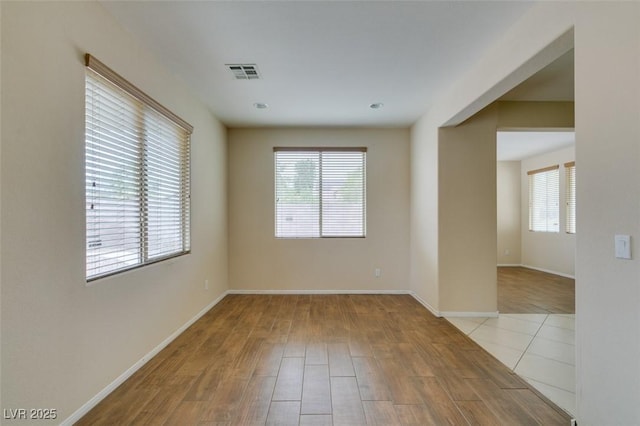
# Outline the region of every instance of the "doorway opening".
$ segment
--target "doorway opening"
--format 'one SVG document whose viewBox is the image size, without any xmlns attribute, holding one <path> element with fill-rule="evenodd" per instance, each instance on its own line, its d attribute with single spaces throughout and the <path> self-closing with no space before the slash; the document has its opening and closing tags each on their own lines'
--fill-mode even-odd
<svg viewBox="0 0 640 426">
<path fill-rule="evenodd" d="M 499 318 L 485 321 L 474 333 L 481 339 L 487 331 L 483 328 L 494 326 L 491 350 L 515 371 L 543 394 L 570 413 L 575 415 L 575 166 L 575 132 L 571 131 L 498 131 L 497 136 L 497 234 L 498 281 L 497 286 Z"/>
</svg>

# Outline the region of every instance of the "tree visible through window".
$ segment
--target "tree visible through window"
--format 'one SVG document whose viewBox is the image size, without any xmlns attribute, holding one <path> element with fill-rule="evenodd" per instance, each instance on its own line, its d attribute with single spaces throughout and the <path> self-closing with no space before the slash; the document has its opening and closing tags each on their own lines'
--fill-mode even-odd
<svg viewBox="0 0 640 426">
<path fill-rule="evenodd" d="M 312 149 L 294 148 L 275 148 L 275 199 L 275 236 L 282 238 L 358 237 L 364 237 L 366 228 L 366 148 L 316 148 Z"/>
</svg>

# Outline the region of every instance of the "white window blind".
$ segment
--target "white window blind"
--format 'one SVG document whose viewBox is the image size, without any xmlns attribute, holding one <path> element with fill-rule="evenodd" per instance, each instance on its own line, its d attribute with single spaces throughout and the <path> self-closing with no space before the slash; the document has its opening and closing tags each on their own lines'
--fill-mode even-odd
<svg viewBox="0 0 640 426">
<path fill-rule="evenodd" d="M 190 249 L 190 137 L 193 128 L 91 56 L 87 55 L 85 115 L 86 248 L 86 280 L 91 280 L 171 257 L 188 253 Z"/>
<path fill-rule="evenodd" d="M 364 237 L 366 232 L 366 148 L 274 148 L 275 164 L 275 236 L 281 238 L 360 237 Z"/>
<path fill-rule="evenodd" d="M 539 232 L 559 232 L 559 165 L 528 172 L 529 188 L 529 230 Z"/>
<path fill-rule="evenodd" d="M 575 169 L 575 162 L 564 163 L 565 170 L 566 192 L 566 227 L 565 231 L 572 234 L 576 233 L 576 192 Z"/>
</svg>

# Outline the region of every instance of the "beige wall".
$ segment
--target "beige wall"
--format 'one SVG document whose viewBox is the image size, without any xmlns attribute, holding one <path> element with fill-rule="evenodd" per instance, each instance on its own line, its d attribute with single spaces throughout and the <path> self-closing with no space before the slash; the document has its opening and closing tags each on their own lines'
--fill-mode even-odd
<svg viewBox="0 0 640 426">
<path fill-rule="evenodd" d="M 2 160 L 1 175 L 2 357 L 2 408 L 57 408 L 60 423 L 227 290 L 226 181 L 226 154 L 225 129 L 182 84 L 156 63 L 153 58 L 123 31 L 97 2 L 2 2 Z M 193 125 L 192 156 L 192 254 L 94 282 L 90 287 L 85 284 L 84 177 L 84 68 L 83 53 L 90 52 Z M 210 280 L 210 290 L 204 290 L 204 279 Z"/>
<path fill-rule="evenodd" d="M 2 102 L 0 102 L 0 224 L 2 223 L 2 183 L 1 179 L 2 175 L 2 152 L 1 145 L 2 123 Z M 2 316 L 0 310 L 0 408 L 4 407 L 3 403 L 2 394 L 2 324 Z M 0 2 L 0 50 L 1 52 L 2 40 L 2 2 Z M 2 305 L 2 262 L 0 258 L 0 308 Z M 0 95 L 2 91 L 2 56 L 0 53 Z M 0 247 L 1 247 L 2 236 L 1 227 L 0 225 Z"/>
<path fill-rule="evenodd" d="M 438 148 L 437 127 L 483 107 L 575 45 L 575 109 L 577 184 L 576 289 L 576 364 L 577 420 L 580 425 L 616 424 L 640 424 L 640 363 L 640 322 L 637 314 L 640 309 L 640 266 L 637 255 L 630 261 L 614 259 L 613 236 L 617 233 L 631 234 L 636 240 L 640 234 L 640 206 L 631 194 L 639 193 L 640 171 L 637 163 L 640 156 L 640 79 L 640 4 L 632 2 L 542 2 L 535 5 L 454 85 L 446 90 L 430 110 L 413 127 L 411 144 L 412 164 L 428 163 Z M 420 294 L 438 297 L 437 284 L 425 278 L 439 277 L 437 268 L 426 273 L 415 266 L 438 257 L 430 240 L 434 234 L 432 225 L 427 232 L 415 235 L 411 245 L 411 286 Z M 429 195 L 416 205 L 412 199 L 411 224 L 431 215 L 438 200 Z M 433 173 L 413 174 L 412 194 L 424 193 L 433 189 Z M 438 305 L 438 300 L 427 299 L 428 303 Z"/>
<path fill-rule="evenodd" d="M 411 182 L 410 227 L 411 232 L 410 243 L 410 269 L 409 274 L 410 288 L 415 294 L 434 314 L 438 314 L 440 309 L 440 296 L 438 276 L 438 264 L 439 260 L 438 241 L 438 126 L 434 124 L 431 115 L 426 114 L 417 121 L 411 128 L 410 160 Z"/>
<path fill-rule="evenodd" d="M 571 147 L 518 161 L 497 161 L 497 183 L 498 265 L 521 265 L 562 275 L 573 277 L 575 273 L 575 235 L 566 233 L 564 227 L 566 219 L 566 187 L 564 163 L 575 160 L 575 149 Z M 537 169 L 556 164 L 560 166 L 560 233 L 551 233 L 529 232 L 528 227 L 528 178 L 527 171 Z"/>
<path fill-rule="evenodd" d="M 440 311 L 446 315 L 451 312 L 473 312 L 490 314 L 497 311 L 496 241 L 497 237 L 496 212 L 496 146 L 497 106 L 493 104 L 457 127 L 441 128 L 439 132 L 438 155 L 439 263 Z"/>
<path fill-rule="evenodd" d="M 565 128 L 569 129 L 574 127 L 575 119 L 574 102 L 560 101 L 552 102 L 534 101 L 536 102 L 513 101 L 498 101 L 498 126 L 500 130 L 511 129 L 530 129 L 534 130 L 539 128 L 548 129 L 560 129 Z"/>
<path fill-rule="evenodd" d="M 400 129 L 229 129 L 229 268 L 231 289 L 240 290 L 408 290 L 409 202 L 409 131 Z M 367 237 L 362 239 L 275 239 L 274 234 L 274 146 L 367 146 Z M 381 268 L 381 275 L 378 279 L 374 275 L 374 268 Z"/>
<path fill-rule="evenodd" d="M 564 163 L 576 160 L 574 146 L 527 159 L 522 161 L 520 177 L 521 185 L 521 215 L 522 229 L 521 233 L 522 243 L 522 265 L 571 277 L 575 276 L 575 235 L 565 233 L 566 213 L 566 187 Z M 529 200 L 528 187 L 528 171 L 547 167 L 559 164 L 560 182 L 560 229 L 558 233 L 536 232 L 529 232 L 528 227 Z"/>
<path fill-rule="evenodd" d="M 564 163 L 575 160 L 575 149 L 571 147 L 518 161 L 501 161 L 497 162 L 498 240 L 498 265 L 519 265 L 572 277 L 575 273 L 575 235 L 566 233 L 564 227 L 566 219 L 566 187 Z M 560 165 L 560 233 L 551 233 L 529 232 L 528 227 L 528 178 L 527 171 L 546 167 L 552 165 Z"/>
<path fill-rule="evenodd" d="M 509 213 L 500 207 L 506 207 L 506 199 L 500 197 L 500 188 L 506 190 L 509 186 L 516 183 L 513 179 L 501 182 L 500 174 L 498 181 L 498 264 L 520 264 L 566 275 L 573 276 L 573 270 L 574 246 L 573 237 L 564 235 L 552 240 L 539 235 L 532 236 L 528 231 L 528 186 L 520 187 L 527 184 L 526 178 L 524 184 L 518 170 L 517 187 L 517 194 L 512 187 L 511 192 L 517 197 L 511 199 L 512 204 L 518 202 L 517 211 L 518 218 L 509 215 L 517 214 L 514 205 L 509 209 Z M 574 102 L 530 102 L 500 101 L 498 105 L 498 129 L 525 129 L 529 130 L 542 129 L 573 129 L 575 122 Z M 518 228 L 517 233 L 513 227 L 515 223 L 521 224 L 522 229 Z M 561 182 L 561 190 L 564 191 L 564 182 Z M 504 255 L 507 248 L 511 254 Z M 550 261 L 541 261 L 543 257 Z M 527 204 L 521 205 L 525 199 Z M 558 257 L 552 262 L 554 255 Z M 498 173 L 502 168 L 498 167 Z M 512 165 L 510 171 L 514 170 Z"/>
<path fill-rule="evenodd" d="M 640 424 L 640 319 L 640 255 L 640 206 L 637 196 L 640 192 L 640 78 L 640 3 L 633 3 L 608 5 L 600 3 L 583 5 L 576 20 L 576 171 L 577 195 L 576 276 L 577 384 L 579 425 L 618 424 Z M 633 261 L 614 258 L 614 234 L 632 234 Z"/>
<path fill-rule="evenodd" d="M 568 275 L 573 275 L 573 264 L 573 249 L 571 253 L 570 268 L 566 255 L 570 238 L 564 238 L 559 243 L 562 249 L 555 247 L 550 251 L 554 253 L 560 250 L 563 254 L 562 263 L 563 267 L 559 270 L 546 268 L 540 265 L 551 266 L 546 263 L 540 264 L 536 260 L 529 263 L 523 260 L 525 248 L 521 245 L 525 244 L 524 233 L 528 227 L 528 217 L 521 218 L 522 207 L 528 211 L 528 206 L 521 207 L 521 197 L 528 196 L 528 187 L 521 190 L 522 182 L 519 163 L 516 171 L 515 163 L 511 162 L 509 166 L 498 164 L 498 247 L 497 252 L 499 264 L 517 265 L 523 263 L 528 266 L 535 267 Z M 500 101 L 498 105 L 498 130 L 509 129 L 513 130 L 522 129 L 532 130 L 539 129 L 573 129 L 575 122 L 574 102 L 534 102 Z M 526 239 L 530 254 L 532 247 Z M 539 253 L 541 249 L 536 249 L 532 252 Z M 509 255 L 505 254 L 505 250 L 509 250 Z M 512 195 L 511 199 L 506 197 Z"/>
<path fill-rule="evenodd" d="M 498 239 L 497 210 L 497 186 L 496 135 L 497 129 L 574 127 L 573 102 L 496 102 L 455 127 L 443 127 L 439 129 L 437 150 L 438 162 L 437 166 L 438 250 L 438 311 L 443 315 L 495 315 L 497 304 L 496 270 Z M 515 236 L 511 244 L 519 243 L 519 236 Z M 514 250 L 519 253 L 520 248 L 518 244 Z M 519 198 L 512 201 L 517 204 Z M 514 221 L 519 224 L 519 218 Z"/>
<path fill-rule="evenodd" d="M 498 265 L 521 265 L 521 161 L 498 161 L 496 174 L 497 188 L 497 261 Z"/>
</svg>

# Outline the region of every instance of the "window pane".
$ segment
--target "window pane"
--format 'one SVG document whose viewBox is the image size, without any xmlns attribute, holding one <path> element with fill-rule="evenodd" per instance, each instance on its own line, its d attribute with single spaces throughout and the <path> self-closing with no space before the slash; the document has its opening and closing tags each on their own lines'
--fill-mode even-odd
<svg viewBox="0 0 640 426">
<path fill-rule="evenodd" d="M 89 280 L 170 256 L 189 252 L 189 132 L 126 91 L 89 69 L 86 76 L 86 123 L 85 160 L 86 198 L 86 273 Z"/>
<path fill-rule="evenodd" d="M 557 168 L 552 170 L 529 174 L 529 201 L 530 205 L 529 212 L 529 230 L 543 232 L 559 232 L 559 171 Z"/>
<path fill-rule="evenodd" d="M 365 194 L 364 189 L 365 173 L 364 162 L 366 153 L 341 151 L 336 152 L 326 151 L 322 153 L 322 236 L 364 236 L 364 214 Z"/>
<path fill-rule="evenodd" d="M 145 166 L 147 184 L 146 200 L 148 228 L 148 259 L 163 257 L 182 250 L 184 242 L 183 233 L 183 225 L 185 205 L 185 200 L 182 196 L 183 191 L 182 180 L 186 172 L 182 170 L 187 164 L 184 153 L 184 146 L 187 142 L 181 135 L 181 129 L 151 110 L 146 116 L 145 137 L 146 135 Z"/>
<path fill-rule="evenodd" d="M 294 151 L 276 149 L 275 155 L 276 219 L 276 237 L 294 238 L 343 237 L 363 237 L 365 233 L 366 176 L 365 157 L 366 153 L 362 150 L 336 150 L 326 149 Z"/>
<path fill-rule="evenodd" d="M 303 151 L 299 152 L 285 151 L 275 153 L 276 163 L 276 236 L 292 238 L 320 237 L 320 156 L 318 152 Z"/>
<path fill-rule="evenodd" d="M 110 87 L 98 77 L 89 73 L 87 78 L 86 103 L 86 146 L 85 157 L 86 167 L 86 256 L 87 276 L 99 275 L 126 268 L 141 263 L 141 237 L 140 208 L 141 168 L 138 141 L 140 133 L 140 104 L 115 87 Z"/>
</svg>

